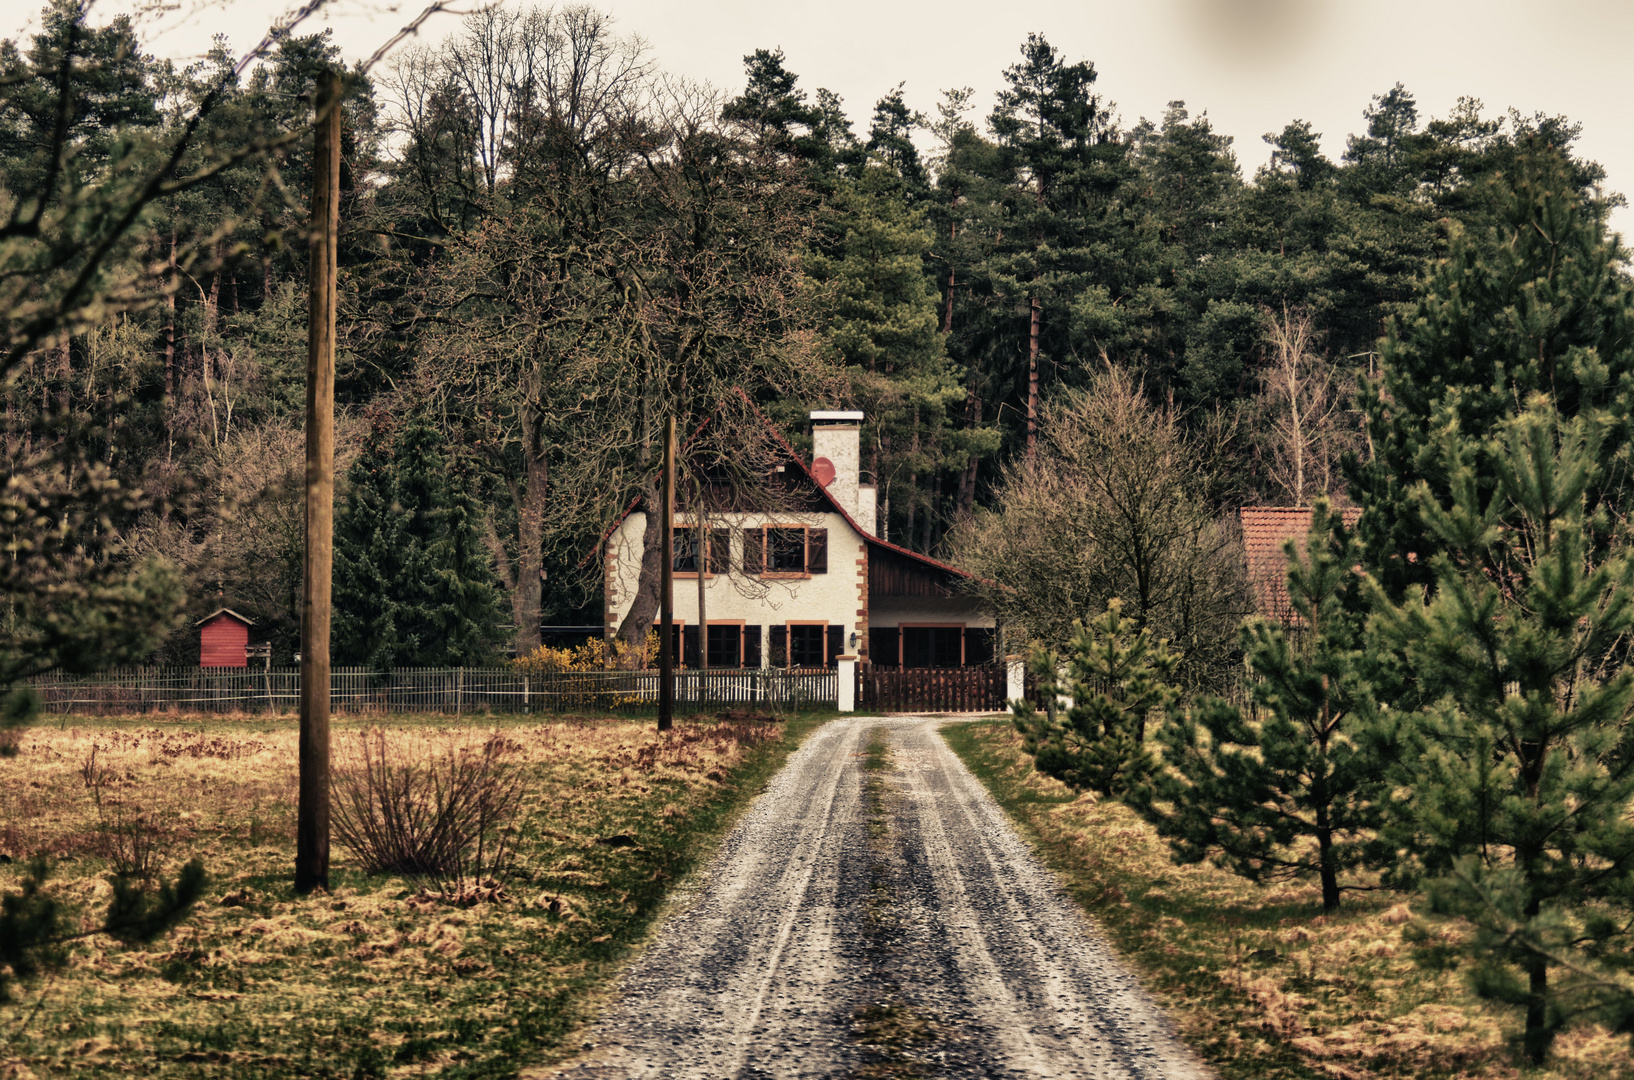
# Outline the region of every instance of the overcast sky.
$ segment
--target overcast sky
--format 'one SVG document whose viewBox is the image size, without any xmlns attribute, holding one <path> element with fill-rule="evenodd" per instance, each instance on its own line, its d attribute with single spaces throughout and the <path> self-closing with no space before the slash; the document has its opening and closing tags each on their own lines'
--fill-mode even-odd
<svg viewBox="0 0 1634 1080">
<path fill-rule="evenodd" d="M 828 0 L 822 4 L 735 0 L 602 0 L 622 31 L 643 36 L 663 69 L 735 91 L 743 84 L 742 57 L 757 47 L 782 48 L 803 89 L 829 88 L 842 96 L 858 131 L 865 130 L 875 100 L 901 81 L 909 104 L 931 115 L 943 88 L 969 85 L 977 91 L 977 117 L 985 118 L 1002 75 L 1029 31 L 1040 31 L 1071 61 L 1091 59 L 1099 74 L 1098 87 L 1127 123 L 1160 116 L 1169 100 L 1184 100 L 1194 115 L 1206 111 L 1218 131 L 1231 136 L 1245 177 L 1269 157 L 1262 136 L 1297 118 L 1311 121 L 1329 155 L 1337 159 L 1371 97 L 1402 81 L 1418 100 L 1422 120 L 1446 114 L 1461 94 L 1479 98 L 1490 116 L 1514 107 L 1525 113 L 1564 114 L 1583 126 L 1579 152 L 1605 166 L 1609 190 L 1634 193 L 1634 4 L 1623 0 L 1205 0 L 970 2 L 966 0 Z M 251 46 L 288 5 L 264 0 L 184 0 L 185 12 L 169 14 L 147 40 L 157 54 L 180 58 L 203 50 L 212 33 L 225 32 L 237 50 Z M 307 25 L 331 25 L 348 58 L 367 57 L 422 7 L 414 2 L 397 7 L 374 0 L 338 0 L 329 15 Z M 456 30 L 459 17 L 439 14 L 421 37 L 432 40 Z M 1613 220 L 1626 237 L 1634 226 L 1634 213 L 1622 209 Z"/>
</svg>

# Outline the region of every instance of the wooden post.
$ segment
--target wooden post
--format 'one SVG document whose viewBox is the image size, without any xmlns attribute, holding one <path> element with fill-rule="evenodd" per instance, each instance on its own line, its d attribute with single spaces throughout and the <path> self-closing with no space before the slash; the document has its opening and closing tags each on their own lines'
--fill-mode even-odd
<svg viewBox="0 0 1634 1080">
<path fill-rule="evenodd" d="M 659 696 L 658 731 L 667 731 L 672 728 L 675 690 L 675 658 L 673 654 L 674 621 L 673 606 L 673 558 L 676 463 L 676 429 L 674 416 L 665 419 L 661 508 L 663 517 L 661 533 L 661 554 Z"/>
<path fill-rule="evenodd" d="M 330 827 L 330 645 L 334 475 L 334 401 L 337 235 L 338 231 L 341 115 L 339 75 L 320 76 L 315 102 L 316 114 L 309 262 L 309 345 L 306 394 L 305 532 L 300 703 L 299 768 L 295 891 L 301 894 L 328 888 Z"/>
<path fill-rule="evenodd" d="M 706 596 L 707 576 L 712 547 L 704 502 L 705 494 L 703 476 L 695 476 L 695 543 L 698 554 L 697 607 L 697 621 L 699 637 L 698 665 L 700 685 L 700 696 L 709 667 L 707 655 L 708 641 Z"/>
</svg>

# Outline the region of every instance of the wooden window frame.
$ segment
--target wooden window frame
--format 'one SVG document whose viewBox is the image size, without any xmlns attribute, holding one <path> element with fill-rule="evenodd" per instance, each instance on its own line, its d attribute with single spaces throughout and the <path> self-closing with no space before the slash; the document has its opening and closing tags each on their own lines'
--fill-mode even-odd
<svg viewBox="0 0 1634 1080">
<path fill-rule="evenodd" d="M 762 563 L 761 578 L 772 580 L 795 580 L 808 579 L 813 576 L 809 569 L 810 561 L 810 539 L 809 534 L 811 526 L 804 524 L 767 523 L 752 527 L 762 533 L 761 547 Z M 772 547 L 769 535 L 770 530 L 794 530 L 799 529 L 802 534 L 802 565 L 806 568 L 799 571 L 776 571 L 769 569 Z"/>
<path fill-rule="evenodd" d="M 725 533 L 727 538 L 726 562 L 728 569 L 725 575 L 718 571 L 706 570 L 704 577 L 706 581 L 730 574 L 731 558 L 731 529 L 721 526 L 709 526 L 712 546 L 716 533 Z M 699 575 L 697 570 L 688 571 L 672 570 L 672 580 L 696 581 Z M 675 528 L 675 535 L 696 536 L 696 523 L 684 524 L 677 521 Z M 705 555 L 705 566 L 710 560 L 708 554 Z"/>
<path fill-rule="evenodd" d="M 786 628 L 787 641 L 785 645 L 786 653 L 786 670 L 799 671 L 829 670 L 827 666 L 827 629 L 831 624 L 829 620 L 798 620 L 786 620 L 783 624 Z M 813 626 L 822 628 L 823 654 L 823 663 L 816 667 L 796 667 L 792 660 L 793 644 L 793 628 L 797 626 Z"/>
<path fill-rule="evenodd" d="M 720 626 L 735 626 L 738 631 L 737 662 L 736 668 L 720 668 L 720 670 L 737 670 L 744 669 L 744 629 L 747 624 L 745 619 L 708 619 L 702 624 L 700 649 L 707 660 L 708 640 L 708 632 L 711 627 Z M 711 671 L 716 668 L 711 664 Z"/>
</svg>

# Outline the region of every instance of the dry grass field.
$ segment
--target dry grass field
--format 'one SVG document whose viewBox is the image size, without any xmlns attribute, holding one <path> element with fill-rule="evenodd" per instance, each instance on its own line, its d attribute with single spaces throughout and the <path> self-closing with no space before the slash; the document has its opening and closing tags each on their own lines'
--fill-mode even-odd
<svg viewBox="0 0 1634 1080">
<path fill-rule="evenodd" d="M 1591 1025 L 1569 1029 L 1558 1038 L 1548 1068 L 1521 1068 L 1516 1047 L 1522 1017 L 1474 998 L 1459 971 L 1433 972 L 1418 967 L 1402 932 L 1415 919 L 1411 905 L 1391 892 L 1347 894 L 1346 908 L 1333 918 L 1323 917 L 1318 884 L 1258 886 L 1210 865 L 1175 866 L 1155 832 L 1122 804 L 1073 794 L 1064 784 L 1036 772 L 1008 721 L 959 724 L 944 730 L 950 744 L 1030 837 L 1152 991 L 1175 1013 L 1185 1038 L 1228 1080 L 1474 1077 L 1540 1080 L 1603 1080 L 1634 1076 L 1630 1039 Z M 1427 923 L 1432 933 L 1454 934 L 1457 927 Z"/>
<path fill-rule="evenodd" d="M 240 718 L 98 720 L 52 717 L 23 733 L 16 758 L 0 759 L 0 852 L 15 860 L 0 866 L 0 893 L 15 891 L 27 853 L 46 852 L 54 862 L 49 887 L 92 925 L 107 902 L 110 872 L 143 860 L 169 877 L 190 856 L 202 857 L 212 880 L 204 898 L 180 928 L 143 949 L 126 949 L 99 935 L 76 943 L 68 967 L 0 1008 L 0 1079 L 101 1075 L 276 1077 L 489 1076 L 564 1056 L 620 963 L 646 931 L 672 882 L 692 867 L 742 803 L 764 783 L 815 718 L 787 722 L 684 720 L 662 737 L 651 720 L 522 722 L 465 718 L 394 718 L 384 723 L 395 752 L 422 760 L 501 739 L 507 764 L 527 781 L 511 837 L 519 854 L 497 900 L 455 902 L 426 894 L 420 879 L 364 874 L 348 851 L 336 845 L 331 892 L 300 900 L 291 893 L 297 736 L 292 719 Z M 366 721 L 335 726 L 336 763 L 355 762 Z"/>
</svg>

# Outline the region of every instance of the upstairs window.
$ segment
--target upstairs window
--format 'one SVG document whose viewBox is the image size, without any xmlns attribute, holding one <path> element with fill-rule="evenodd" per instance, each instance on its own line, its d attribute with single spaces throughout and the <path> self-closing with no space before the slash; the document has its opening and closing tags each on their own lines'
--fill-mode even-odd
<svg viewBox="0 0 1634 1080">
<path fill-rule="evenodd" d="M 675 573 L 698 573 L 697 533 L 696 528 L 677 524 L 674 536 L 674 550 L 672 568 Z M 730 529 L 711 529 L 710 534 L 710 549 L 707 572 L 711 574 L 722 574 L 728 572 L 729 560 Z"/>
<path fill-rule="evenodd" d="M 805 573 L 807 568 L 805 530 L 801 528 L 766 528 L 767 571 L 774 573 Z"/>
<path fill-rule="evenodd" d="M 827 529 L 801 526 L 765 526 L 745 530 L 743 561 L 745 571 L 752 574 L 785 575 L 821 574 L 827 572 Z"/>
<path fill-rule="evenodd" d="M 677 573 L 696 573 L 698 568 L 696 533 L 690 530 L 684 531 L 678 526 L 673 537 L 673 555 L 672 570 Z"/>
</svg>

